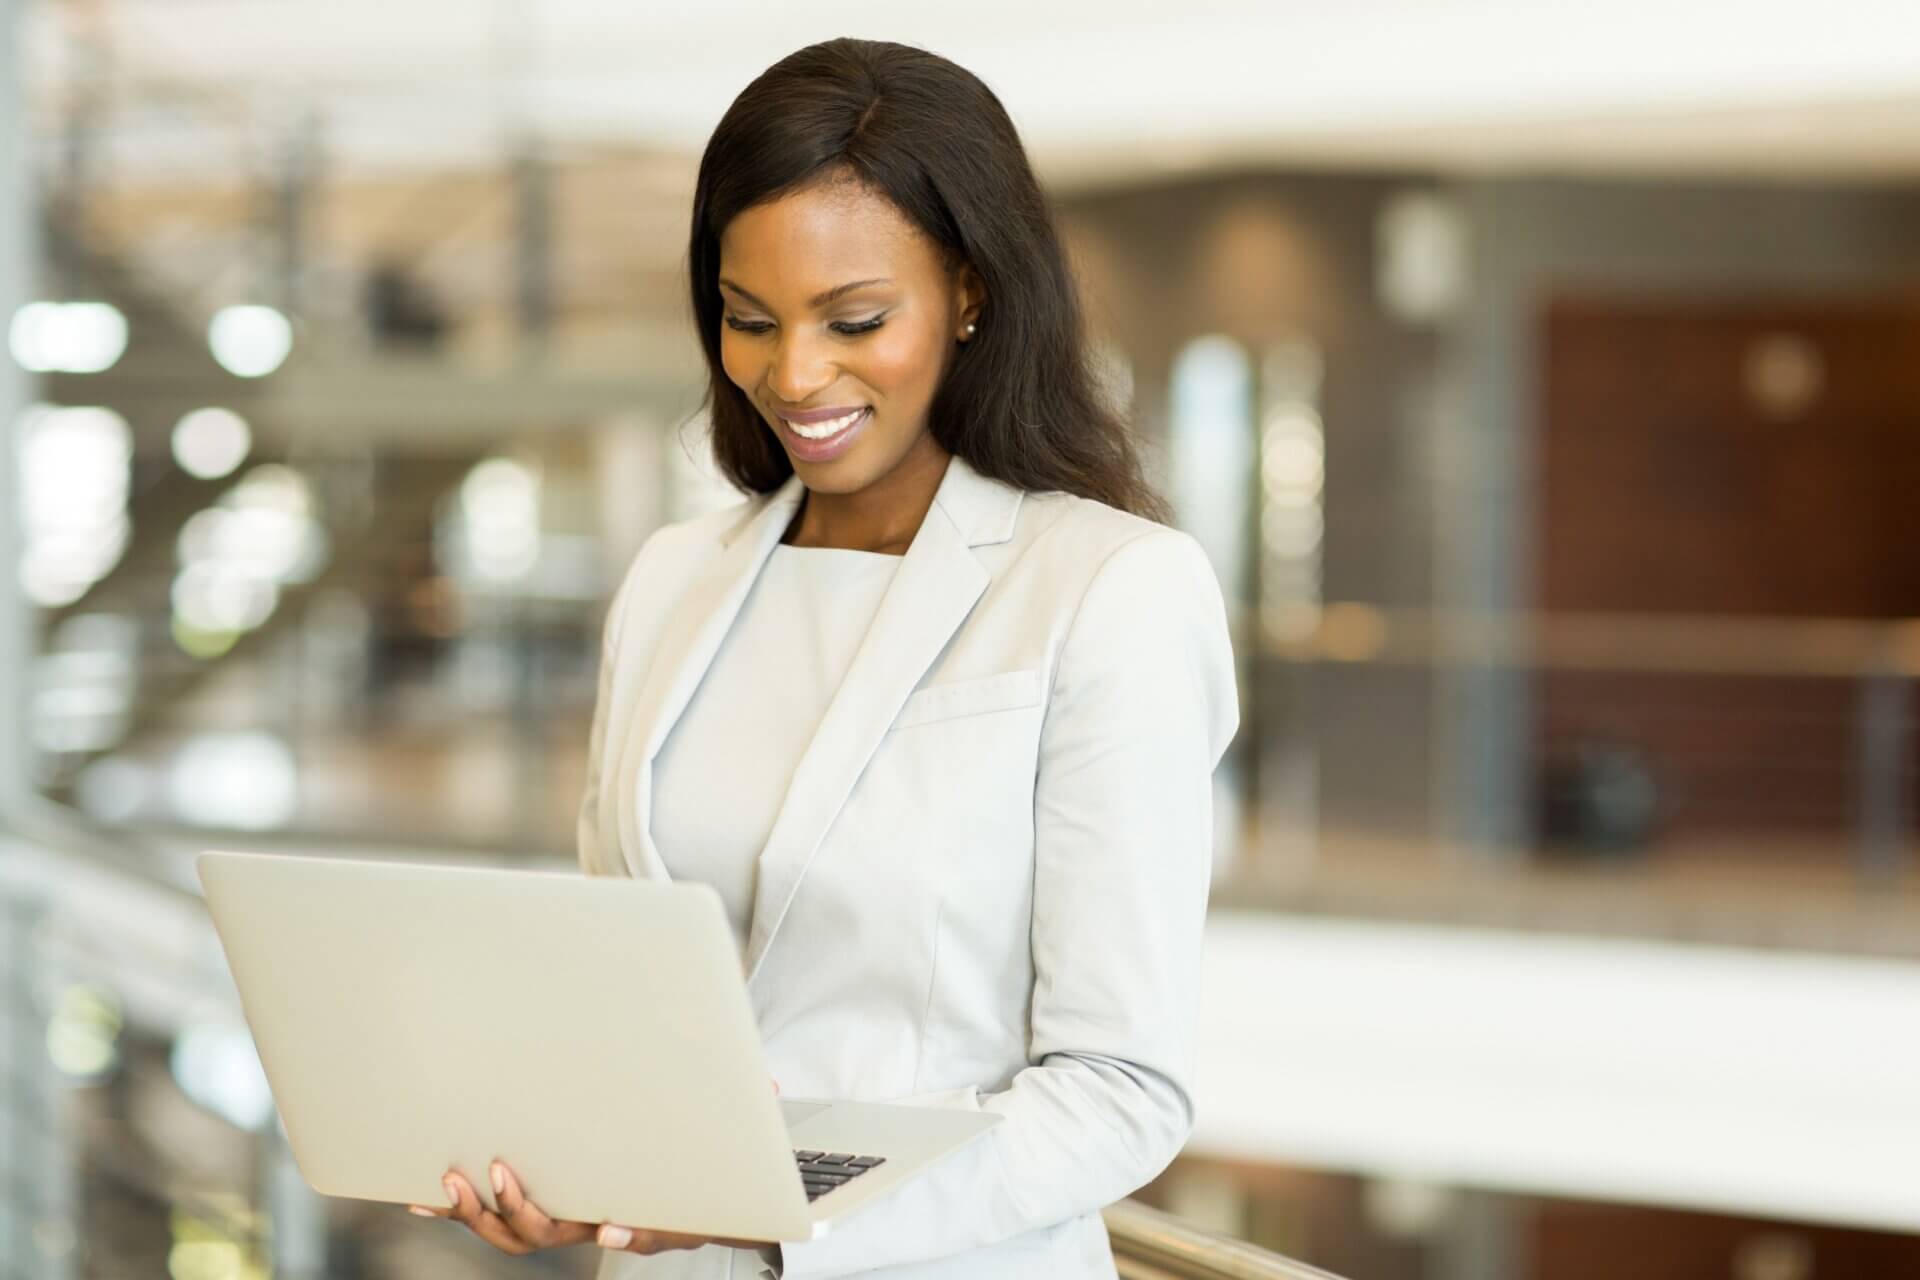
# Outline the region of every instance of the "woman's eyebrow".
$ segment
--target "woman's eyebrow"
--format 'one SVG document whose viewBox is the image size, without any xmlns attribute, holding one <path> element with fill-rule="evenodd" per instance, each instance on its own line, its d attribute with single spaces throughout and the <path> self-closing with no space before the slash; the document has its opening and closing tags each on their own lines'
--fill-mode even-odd
<svg viewBox="0 0 1920 1280">
<path fill-rule="evenodd" d="M 820 307 L 849 292 L 871 285 L 892 283 L 892 277 L 882 277 L 855 281 L 841 284 L 814 296 L 810 301 L 811 306 Z M 748 291 L 722 276 L 717 282 L 722 286 L 738 294 L 743 298 L 757 306 L 766 307 L 765 303 Z"/>
</svg>

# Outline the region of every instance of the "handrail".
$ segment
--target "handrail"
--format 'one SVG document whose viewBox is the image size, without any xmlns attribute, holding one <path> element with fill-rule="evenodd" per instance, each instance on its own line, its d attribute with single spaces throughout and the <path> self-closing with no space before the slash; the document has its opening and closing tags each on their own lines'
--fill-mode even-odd
<svg viewBox="0 0 1920 1280">
<path fill-rule="evenodd" d="M 1239 619 L 1240 639 L 1264 657 L 1285 662 L 1435 666 L 1501 665 L 1555 670 L 1845 678 L 1876 673 L 1920 679 L 1920 620 L 1847 617 L 1796 618 L 1775 616 L 1552 611 L 1481 612 L 1384 608 L 1355 601 L 1306 608 L 1250 612 Z"/>
<path fill-rule="evenodd" d="M 1121 1280 L 1341 1280 L 1330 1273 L 1248 1243 L 1200 1228 L 1133 1200 L 1123 1200 L 1105 1209 L 1103 1215 Z"/>
<path fill-rule="evenodd" d="M 189 862 L 159 847 L 151 833 L 139 827 L 105 824 L 75 809 L 30 792 L 0 805 L 0 837 L 10 836 L 28 844 L 57 853 L 79 856 L 96 866 L 184 900 L 198 902 L 201 896 Z"/>
</svg>

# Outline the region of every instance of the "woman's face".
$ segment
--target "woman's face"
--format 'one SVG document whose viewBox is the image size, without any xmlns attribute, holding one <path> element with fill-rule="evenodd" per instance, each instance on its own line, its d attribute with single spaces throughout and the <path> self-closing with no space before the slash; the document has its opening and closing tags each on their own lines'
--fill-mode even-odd
<svg viewBox="0 0 1920 1280">
<path fill-rule="evenodd" d="M 742 212 L 729 223 L 720 237 L 721 353 L 726 374 L 755 405 L 809 491 L 851 495 L 885 479 L 909 459 L 945 458 L 927 430 L 928 409 L 969 319 L 979 310 L 978 278 L 969 267 L 948 268 L 935 245 L 883 196 L 853 181 L 817 185 Z"/>
</svg>

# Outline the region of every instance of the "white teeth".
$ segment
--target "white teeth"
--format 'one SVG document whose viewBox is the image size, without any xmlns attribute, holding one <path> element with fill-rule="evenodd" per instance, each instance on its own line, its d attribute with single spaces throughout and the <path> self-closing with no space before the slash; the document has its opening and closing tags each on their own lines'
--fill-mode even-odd
<svg viewBox="0 0 1920 1280">
<path fill-rule="evenodd" d="M 866 411 L 863 407 L 839 418 L 832 419 L 809 425 L 804 425 L 787 419 L 787 425 L 797 434 L 807 439 L 818 440 L 827 438 L 849 427 Z"/>
</svg>

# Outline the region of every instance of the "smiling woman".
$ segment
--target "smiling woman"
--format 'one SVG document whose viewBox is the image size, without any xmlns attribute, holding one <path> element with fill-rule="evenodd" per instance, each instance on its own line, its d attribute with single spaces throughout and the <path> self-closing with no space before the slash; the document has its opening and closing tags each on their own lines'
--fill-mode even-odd
<svg viewBox="0 0 1920 1280">
<path fill-rule="evenodd" d="M 998 1118 L 986 1135 L 862 1202 L 817 1168 L 816 1239 L 781 1245 L 549 1219 L 498 1162 L 497 1213 L 456 1172 L 451 1215 L 508 1253 L 597 1240 L 603 1280 L 744 1276 L 1113 1277 L 1101 1209 L 1157 1176 L 1187 1137 L 1201 935 L 1211 862 L 1212 774 L 1239 720 L 1222 594 L 1196 541 L 1163 525 L 1125 427 L 1095 394 L 1078 302 L 1048 210 L 1005 109 L 980 80 L 945 59 L 903 45 L 842 39 L 798 51 L 749 84 L 717 127 L 699 169 L 689 259 L 694 311 L 708 362 L 716 460 L 748 501 L 656 532 L 639 551 L 610 610 L 579 830 L 580 865 L 588 875 L 697 880 L 717 890 L 732 928 L 769 1068 L 790 1096 L 956 1108 Z M 632 1134 L 635 1165 L 674 1159 Z M 609 1008 L 637 974 L 607 974 Z"/>
</svg>

